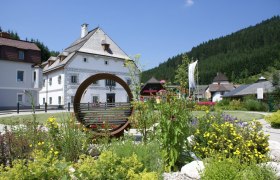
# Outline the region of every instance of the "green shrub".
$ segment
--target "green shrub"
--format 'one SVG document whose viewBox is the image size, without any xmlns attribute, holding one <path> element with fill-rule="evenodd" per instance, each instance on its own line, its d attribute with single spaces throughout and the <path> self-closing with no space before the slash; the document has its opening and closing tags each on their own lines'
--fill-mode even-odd
<svg viewBox="0 0 280 180">
<path fill-rule="evenodd" d="M 173 97 L 168 97 L 166 102 L 160 103 L 158 109 L 158 115 L 157 115 L 159 123 L 157 131 L 157 139 L 160 143 L 160 147 L 161 147 L 164 153 L 165 165 L 165 170 L 170 171 L 171 169 L 176 170 L 177 168 L 176 163 L 181 163 L 179 157 L 184 153 L 186 146 L 185 141 L 190 134 L 191 115 L 190 114 L 186 107 L 186 100 L 182 99 L 178 99 Z"/>
<path fill-rule="evenodd" d="M 210 113 L 206 113 L 206 115 L 202 118 L 198 119 L 198 122 L 196 126 L 196 131 L 194 134 L 194 140 L 192 148 L 194 153 L 201 158 L 210 157 L 214 154 L 221 153 L 228 157 L 233 156 L 243 157 L 244 162 L 249 162 L 253 161 L 262 162 L 267 159 L 268 145 L 268 136 L 264 135 L 261 124 L 258 121 L 250 122 L 246 125 L 241 123 L 236 120 L 232 122 L 226 122 L 222 119 L 220 115 L 211 115 Z"/>
<path fill-rule="evenodd" d="M 143 136 L 143 141 L 146 142 L 147 142 L 149 136 L 153 136 L 154 131 L 151 129 L 149 128 L 154 124 L 155 124 L 157 120 L 157 116 L 155 114 L 155 107 L 154 109 L 155 104 L 150 100 L 146 102 L 143 102 L 139 101 L 133 102 L 133 106 L 134 112 L 130 118 L 129 117 L 130 122 L 132 122 L 133 127 L 137 128 Z"/>
<path fill-rule="evenodd" d="M 200 105 L 196 105 L 198 104 L 195 105 L 193 110 L 196 111 L 207 111 L 208 110 L 209 111 L 211 107 L 212 106 Z"/>
<path fill-rule="evenodd" d="M 243 108 L 242 104 L 240 100 L 232 100 L 231 102 L 230 100 L 229 106 L 230 110 L 242 110 Z"/>
<path fill-rule="evenodd" d="M 204 170 L 201 174 L 201 179 L 204 180 L 223 180 L 227 179 L 238 180 L 256 180 L 254 179 L 263 180 L 276 180 L 277 178 L 275 174 L 271 169 L 266 167 L 260 166 L 254 163 L 240 163 L 240 159 L 236 158 L 224 158 L 219 160 L 219 159 L 212 158 L 205 161 L 205 168 Z"/>
<path fill-rule="evenodd" d="M 49 131 L 48 130 L 48 135 L 45 140 L 47 140 L 46 141 L 45 145 L 58 151 L 59 151 L 61 157 L 65 158 L 67 162 L 68 161 L 77 161 L 80 155 L 86 153 L 89 143 L 89 138 L 87 133 L 77 126 L 76 127 L 74 117 L 68 117 L 60 124 L 58 124 L 55 118 L 51 117 L 50 117 L 47 122 L 46 126 L 48 127 Z"/>
<path fill-rule="evenodd" d="M 223 99 L 216 104 L 218 106 L 228 106 L 230 104 L 230 100 L 226 98 Z"/>
<path fill-rule="evenodd" d="M 137 155 L 139 161 L 143 164 L 143 168 L 150 172 L 155 171 L 153 172 L 158 172 L 158 175 L 162 173 L 164 169 L 164 162 L 163 160 L 160 146 L 158 142 L 154 141 L 149 142 L 145 143 L 136 143 L 130 139 L 126 139 L 126 140 L 119 141 L 121 140 L 114 141 L 111 143 L 109 148 L 107 149 L 115 153 L 118 157 L 123 158 L 130 157 L 134 154 Z"/>
<path fill-rule="evenodd" d="M 265 116 L 265 120 L 269 122 L 271 125 L 271 127 L 278 128 L 280 128 L 280 110 L 277 111 L 277 112 L 270 114 L 272 115 Z"/>
<path fill-rule="evenodd" d="M 13 161 L 13 167 L 2 167 L 0 170 L 0 179 L 6 180 L 15 179 L 31 180 L 34 179 L 70 179 L 70 176 L 68 172 L 69 167 L 69 163 L 63 160 L 59 160 L 58 157 L 58 152 L 54 151 L 49 151 L 47 154 L 42 151 L 35 150 L 33 153 L 32 158 L 33 160 L 26 159 L 22 160 L 17 160 Z"/>
<path fill-rule="evenodd" d="M 82 179 L 107 179 L 111 180 L 118 179 L 142 179 L 146 178 L 153 179 L 158 179 L 157 173 L 153 172 L 148 172 L 143 168 L 143 164 L 139 161 L 137 155 L 133 154 L 132 156 L 123 158 L 118 156 L 111 151 L 106 151 L 101 154 L 97 160 L 94 160 L 94 158 L 87 156 L 81 156 L 79 162 L 74 166 L 76 170 L 75 174 L 78 175 Z"/>
<path fill-rule="evenodd" d="M 266 104 L 255 99 L 246 99 L 243 104 L 244 104 L 244 107 L 249 111 L 266 111 L 268 110 L 268 106 Z"/>
</svg>

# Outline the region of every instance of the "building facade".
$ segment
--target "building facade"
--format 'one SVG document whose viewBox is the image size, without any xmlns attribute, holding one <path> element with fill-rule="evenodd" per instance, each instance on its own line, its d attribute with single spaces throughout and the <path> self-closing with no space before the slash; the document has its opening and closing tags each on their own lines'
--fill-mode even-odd
<svg viewBox="0 0 280 180">
<path fill-rule="evenodd" d="M 41 53 L 39 48 L 33 43 L 25 41 L 18 40 L 14 40 L 10 38 L 9 34 L 2 32 L 0 34 L 0 109 L 15 109 L 18 102 L 21 108 L 30 108 L 32 105 L 37 106 L 39 105 L 39 91 L 41 87 L 42 69 L 38 66 L 41 62 Z"/>
<path fill-rule="evenodd" d="M 81 30 L 81 37 L 74 42 L 56 57 L 50 57 L 49 60 L 43 63 L 43 87 L 40 93 L 40 104 L 46 103 L 52 106 L 66 106 L 69 102 L 72 106 L 77 89 L 82 82 L 89 77 L 99 73 L 108 73 L 113 74 L 121 78 L 130 85 L 131 83 L 131 79 L 128 67 L 126 67 L 126 60 L 131 60 L 105 32 L 100 27 L 96 28 L 91 31 L 87 32 L 87 24 L 83 24 Z M 84 92 L 81 103 L 116 102 L 128 102 L 128 95 L 121 85 L 113 81 L 104 79 L 97 82 L 93 82 Z"/>
<path fill-rule="evenodd" d="M 231 83 L 230 83 L 228 79 L 225 75 L 221 73 L 217 73 L 217 75 L 213 80 L 212 84 L 210 84 L 206 90 L 206 96 L 209 100 L 210 98 L 212 102 L 216 102 L 221 101 L 224 94 L 231 91 L 231 90 L 235 89 L 235 86 Z"/>
</svg>

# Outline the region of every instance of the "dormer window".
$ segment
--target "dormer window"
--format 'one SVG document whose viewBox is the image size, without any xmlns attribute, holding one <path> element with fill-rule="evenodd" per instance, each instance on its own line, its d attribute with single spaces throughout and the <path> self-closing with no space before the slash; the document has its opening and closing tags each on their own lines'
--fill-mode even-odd
<svg viewBox="0 0 280 180">
<path fill-rule="evenodd" d="M 105 60 L 104 63 L 106 65 L 110 64 L 109 63 L 108 60 Z"/>
<path fill-rule="evenodd" d="M 106 40 L 102 40 L 101 44 L 104 50 L 105 51 L 109 51 L 110 50 L 110 46 L 109 42 L 108 44 Z"/>
<path fill-rule="evenodd" d="M 24 60 L 24 51 L 20 50 L 19 52 L 18 50 L 18 57 L 20 60 Z"/>
<path fill-rule="evenodd" d="M 83 58 L 84 63 L 85 62 L 89 62 L 87 60 L 87 58 Z"/>
</svg>

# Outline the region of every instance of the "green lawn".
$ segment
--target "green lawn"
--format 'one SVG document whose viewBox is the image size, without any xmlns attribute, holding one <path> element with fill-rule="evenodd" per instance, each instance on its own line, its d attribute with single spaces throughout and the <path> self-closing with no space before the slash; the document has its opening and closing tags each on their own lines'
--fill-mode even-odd
<svg viewBox="0 0 280 180">
<path fill-rule="evenodd" d="M 12 125 L 13 124 L 23 124 L 25 123 L 32 122 L 33 118 L 33 116 L 31 115 L 14 115 L 16 116 L 6 117 L 0 117 L 0 124 Z M 244 111 L 231 111 L 229 112 L 225 111 L 225 113 L 230 115 L 234 117 L 236 117 L 240 120 L 245 121 L 250 121 L 254 119 L 263 119 L 264 117 L 264 115 L 260 114 L 252 113 Z M 58 119 L 56 120 L 59 122 L 63 121 L 70 117 L 70 113 L 64 112 L 60 113 L 48 113 L 36 114 L 36 119 L 40 124 L 44 124 L 49 117 L 53 116 Z M 203 111 L 194 111 L 191 113 L 195 116 L 202 116 L 206 113 Z"/>
<path fill-rule="evenodd" d="M 224 111 L 224 113 L 232 116 L 237 118 L 238 120 L 245 121 L 250 121 L 254 119 L 258 120 L 259 119 L 263 119 L 264 117 L 264 115 L 255 113 L 251 113 L 248 111 Z M 197 116 L 200 117 L 204 115 L 206 113 L 203 111 L 193 111 L 192 114 L 197 117 Z"/>
<path fill-rule="evenodd" d="M 12 125 L 13 124 L 22 124 L 30 122 L 34 121 L 33 120 L 33 115 L 13 115 L 15 116 L 5 117 L 0 117 L 0 124 Z M 35 114 L 36 117 L 36 121 L 40 123 L 40 124 L 44 124 L 47 120 L 48 118 L 53 116 L 53 117 L 57 118 L 57 121 L 60 122 L 64 120 L 65 120 L 70 117 L 70 113 L 64 112 L 60 112 L 62 113 L 47 113 Z"/>
</svg>

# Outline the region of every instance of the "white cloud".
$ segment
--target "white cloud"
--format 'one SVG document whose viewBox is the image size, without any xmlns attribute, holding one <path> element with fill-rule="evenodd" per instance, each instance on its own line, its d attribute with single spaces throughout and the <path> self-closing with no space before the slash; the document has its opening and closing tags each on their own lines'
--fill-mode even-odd
<svg viewBox="0 0 280 180">
<path fill-rule="evenodd" d="M 189 7 L 193 5 L 194 3 L 194 1 L 192 0 L 185 0 L 185 5 Z"/>
</svg>

